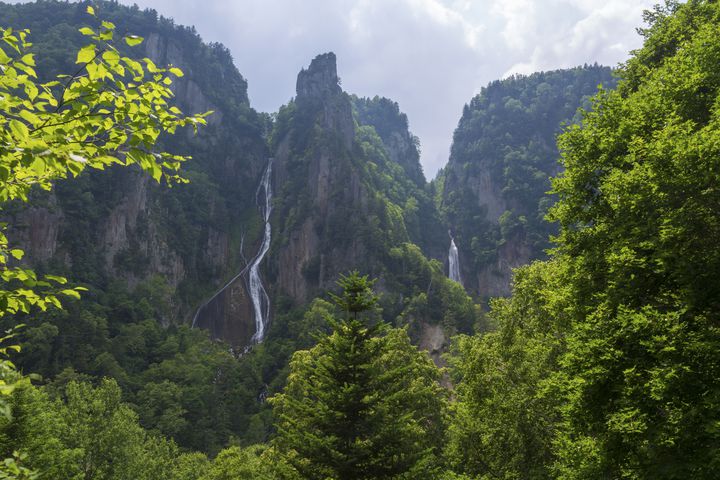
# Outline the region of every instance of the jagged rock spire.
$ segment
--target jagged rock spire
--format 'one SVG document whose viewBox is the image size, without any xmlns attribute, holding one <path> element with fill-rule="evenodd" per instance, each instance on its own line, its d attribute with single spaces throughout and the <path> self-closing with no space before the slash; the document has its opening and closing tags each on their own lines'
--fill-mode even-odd
<svg viewBox="0 0 720 480">
<path fill-rule="evenodd" d="M 298 75 L 296 87 L 297 98 L 323 98 L 341 93 L 342 89 L 339 85 L 339 79 L 337 75 L 336 58 L 335 53 L 330 52 L 319 55 L 313 59 L 308 69 L 302 69 Z"/>
</svg>

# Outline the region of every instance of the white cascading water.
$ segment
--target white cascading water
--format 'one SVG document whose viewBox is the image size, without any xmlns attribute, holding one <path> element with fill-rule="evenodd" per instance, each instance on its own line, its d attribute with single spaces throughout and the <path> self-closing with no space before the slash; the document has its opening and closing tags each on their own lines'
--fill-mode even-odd
<svg viewBox="0 0 720 480">
<path fill-rule="evenodd" d="M 256 193 L 256 202 L 262 191 L 263 198 L 261 202 L 257 202 L 264 222 L 264 235 L 260 249 L 249 265 L 230 280 L 209 299 L 200 306 L 193 317 L 192 328 L 196 327 L 199 314 L 207 305 L 240 278 L 248 272 L 248 290 L 252 301 L 256 330 L 252 338 L 252 343 L 259 343 L 263 341 L 270 313 L 270 303 L 269 298 L 261 280 L 259 271 L 260 265 L 269 249 L 271 241 L 271 233 L 270 216 L 272 208 L 272 191 L 271 180 L 273 159 L 270 158 Z"/>
<path fill-rule="evenodd" d="M 259 197 L 262 191 L 264 201 L 258 202 L 259 207 L 264 221 L 264 237 L 259 251 L 251 263 L 249 270 L 248 287 L 252 302 L 254 311 L 256 330 L 252 338 L 253 343 L 259 343 L 263 341 L 265 334 L 265 330 L 269 319 L 270 309 L 270 301 L 266 291 L 262 283 L 259 270 L 261 263 L 269 249 L 271 241 L 271 231 L 270 216 L 272 208 L 272 188 L 271 183 L 272 165 L 273 159 L 270 158 L 260 184 L 256 192 L 256 198 Z"/>
<path fill-rule="evenodd" d="M 453 238 L 450 234 L 451 242 L 448 257 L 449 270 L 448 275 L 450 279 L 459 283 L 462 285 L 462 282 L 460 274 L 460 267 L 458 251 Z"/>
</svg>

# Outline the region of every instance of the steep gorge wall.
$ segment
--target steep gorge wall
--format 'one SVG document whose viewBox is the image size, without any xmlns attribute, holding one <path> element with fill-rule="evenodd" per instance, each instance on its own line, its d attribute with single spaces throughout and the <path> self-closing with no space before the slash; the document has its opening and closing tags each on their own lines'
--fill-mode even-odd
<svg viewBox="0 0 720 480">
<path fill-rule="evenodd" d="M 459 252 L 463 278 L 468 291 L 481 298 L 509 295 L 512 269 L 544 256 L 544 251 L 550 247 L 549 238 L 556 230 L 544 217 L 555 200 L 547 193 L 551 189 L 550 178 L 561 172 L 556 139 L 564 124 L 579 121 L 577 109 L 587 105 L 589 97 L 596 93 L 599 84 L 612 88 L 614 81 L 610 68 L 595 65 L 572 69 L 538 73 L 527 76 L 517 76 L 490 84 L 465 107 L 454 136 L 450 159 L 441 176 L 443 192 L 441 209 L 447 226 L 453 233 Z"/>
<path fill-rule="evenodd" d="M 219 44 L 203 44 L 193 29 L 177 26 L 152 11 L 141 11 L 104 1 L 100 7 L 103 18 L 114 22 L 120 30 L 144 36 L 144 44 L 126 53 L 140 57 L 147 56 L 160 66 L 173 65 L 181 68 L 186 74 L 173 82 L 174 103 L 189 114 L 213 110 L 206 127 L 195 137 L 190 130 L 160 140 L 159 148 L 193 156 L 182 170 L 191 183 L 169 189 L 154 182 L 138 172 L 124 169 L 88 173 L 77 179 L 59 183 L 52 194 L 36 192 L 30 205 L 7 206 L 2 215 L 11 221 L 10 239 L 26 250 L 26 262 L 40 268 L 45 265 L 95 289 L 103 289 L 110 281 L 123 280 L 130 288 L 152 277 L 161 277 L 174 293 L 172 314 L 164 322 L 183 321 L 212 290 L 244 266 L 240 246 L 242 237 L 248 250 L 259 236 L 253 191 L 268 155 L 265 138 L 266 120 L 250 107 L 247 95 L 247 83 L 234 66 L 229 52 Z M 88 18 L 77 5 L 57 3 L 2 6 L 11 18 L 17 17 L 23 28 L 30 28 L 45 78 L 66 71 L 85 40 L 80 34 L 69 35 L 61 49 L 55 48 L 57 31 L 75 32 Z M 243 323 L 252 324 L 252 315 L 221 316 L 219 324 L 236 323 L 230 330 L 243 330 Z M 246 299 L 240 294 L 228 307 L 227 311 L 246 312 Z M 49 14 L 54 20 L 53 28 L 46 28 L 44 23 Z M 212 330 L 228 330 L 218 325 L 207 325 Z"/>
<path fill-rule="evenodd" d="M 278 143 L 275 154 L 277 168 L 275 177 L 276 189 L 281 200 L 276 216 L 279 230 L 273 252 L 275 259 L 275 286 L 278 293 L 289 296 L 298 303 L 308 302 L 319 290 L 331 288 L 340 273 L 360 264 L 367 252 L 359 237 L 333 239 L 327 238 L 338 222 L 345 222 L 346 228 L 352 229 L 349 215 L 361 217 L 367 213 L 367 193 L 364 188 L 357 168 L 352 162 L 355 134 L 355 129 L 349 96 L 339 88 L 334 54 L 328 53 L 315 58 L 309 68 L 298 73 L 297 95 L 292 106 L 295 114 Z"/>
<path fill-rule="evenodd" d="M 470 331 L 476 319 L 473 303 L 459 286 L 445 277 L 441 261 L 428 259 L 428 252 L 439 252 L 438 259 L 443 255 L 445 234 L 429 188 L 422 175 L 416 141 L 408 131 L 407 119 L 394 102 L 386 99 L 359 99 L 345 93 L 339 88 L 334 54 L 330 53 L 318 56 L 298 77 L 296 99 L 279 111 L 273 135 L 277 200 L 273 216 L 273 244 L 267 273 L 273 296 L 279 304 L 288 298 L 294 306 L 304 305 L 313 298 L 335 288 L 339 276 L 355 269 L 378 280 L 376 286 L 381 295 L 382 316 L 389 322 L 408 326 L 413 340 L 432 353 L 438 362 L 452 333 Z"/>
</svg>

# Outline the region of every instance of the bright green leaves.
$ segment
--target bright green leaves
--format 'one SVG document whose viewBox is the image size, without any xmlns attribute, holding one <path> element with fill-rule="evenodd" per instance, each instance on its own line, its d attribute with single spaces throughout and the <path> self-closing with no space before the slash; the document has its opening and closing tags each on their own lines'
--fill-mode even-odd
<svg viewBox="0 0 720 480">
<path fill-rule="evenodd" d="M 512 299 L 495 301 L 490 315 L 501 325 L 497 333 L 458 341 L 457 356 L 452 362 L 459 377 L 457 414 L 451 431 L 450 458 L 469 472 L 495 478 L 535 478 L 712 479 L 717 478 L 720 406 L 719 318 L 720 272 L 720 167 L 720 75 L 719 3 L 701 0 L 687 3 L 668 2 L 669 10 L 655 12 L 646 43 L 620 71 L 621 82 L 616 91 L 601 91 L 579 125 L 570 128 L 558 139 L 566 171 L 552 184 L 560 198 L 551 215 L 562 224 L 554 259 L 518 271 Z M 540 269 L 552 274 L 529 283 L 527 274 Z"/>
<path fill-rule="evenodd" d="M 84 27 L 79 31 L 93 41 L 78 51 L 75 62 L 83 68 L 72 76 L 65 75 L 46 83 L 36 83 L 35 55 L 27 52 L 31 45 L 27 40 L 27 32 L 0 28 L 0 99 L 0 203 L 12 200 L 27 200 L 30 190 L 35 187 L 51 190 L 56 180 L 79 175 L 87 169 L 103 169 L 113 164 L 138 165 L 157 181 L 180 182 L 176 172 L 186 157 L 165 153 L 153 153 L 156 141 L 163 132 L 173 133 L 180 127 L 205 124 L 204 116 L 185 117 L 179 109 L 170 109 L 169 102 L 172 97 L 170 75 L 181 76 L 179 71 L 167 72 L 152 63 L 146 64 L 152 76 L 147 75 L 143 63 L 121 55 L 111 43 L 115 25 L 104 20 L 96 28 Z M 65 278 L 50 275 L 41 278 L 32 270 L 17 265 L 23 257 L 22 250 L 10 248 L 4 233 L 0 228 L 0 317 L 61 306 L 60 298 L 79 300 L 83 287 L 67 288 Z M 5 356 L 8 346 L 0 349 L 0 393 L 6 394 L 22 380 Z M 6 473 L 14 460 L 8 459 L 0 469 L 0 478 Z M 142 41 L 137 37 L 127 37 L 128 44 L 134 45 Z M 6 409 L 7 403 L 0 398 L 0 411 Z M 94 9 L 88 5 L 87 12 L 94 16 Z"/>
<path fill-rule="evenodd" d="M 29 131 L 26 125 L 18 120 L 12 119 L 9 124 L 10 129 L 17 141 L 22 142 L 26 141 L 29 137 Z"/>
<path fill-rule="evenodd" d="M 120 60 L 120 56 L 117 52 L 112 50 L 108 50 L 108 51 L 103 52 L 102 56 L 103 60 L 109 64 L 111 66 L 116 66 L 119 64 Z"/>
<path fill-rule="evenodd" d="M 11 57 L 8 56 L 2 48 L 0 48 L 0 64 L 4 65 L 9 63 L 11 61 Z"/>
<path fill-rule="evenodd" d="M 549 398 L 547 384 L 557 365 L 557 355 L 563 348 L 564 329 L 559 321 L 557 302 L 563 301 L 563 286 L 559 261 L 536 262 L 515 271 L 513 297 L 493 300 L 490 315 L 498 330 L 480 336 L 455 338 L 450 361 L 457 399 L 446 452 L 449 462 L 460 472 L 483 478 L 551 478 L 550 471 L 553 455 L 551 442 L 557 416 L 553 399 Z"/>
<path fill-rule="evenodd" d="M 124 37 L 125 42 L 131 47 L 139 45 L 143 40 L 143 38 L 135 35 L 129 35 Z"/>
<path fill-rule="evenodd" d="M 34 58 L 34 54 L 26 54 L 21 57 L 20 62 L 30 66 L 36 66 Z"/>
<path fill-rule="evenodd" d="M 78 52 L 77 56 L 76 63 L 87 63 L 91 61 L 95 58 L 96 54 L 96 50 L 97 46 L 93 44 L 84 47 Z"/>
<path fill-rule="evenodd" d="M 0 121 L 8 126 L 3 135 L 13 137 L 5 142 L 17 148 L 0 152 L 8 177 L 15 180 L 0 183 L 0 201 L 25 197 L 30 187 L 35 184 L 48 189 L 53 179 L 79 175 L 86 167 L 102 169 L 122 158 L 124 163 L 137 163 L 156 180 L 178 181 L 176 172 L 184 157 L 150 153 L 161 132 L 174 133 L 178 127 L 204 125 L 206 116 L 184 117 L 176 107 L 170 108 L 172 76 L 180 77 L 183 73 L 174 66 L 168 72 L 147 59 L 143 62 L 122 56 L 108 40 L 115 27 L 111 22 L 101 22 L 97 30 L 85 26 L 81 32 L 95 41 L 78 51 L 76 61 L 85 68 L 74 77 L 66 76 L 45 84 L 36 84 L 29 78 L 34 76 L 35 58 L 23 51 L 29 45 L 23 36 L 10 34 L 3 29 L 3 39 L 18 56 L 7 57 L 9 66 L 0 80 L 0 93 L 6 100 L 2 105 Z M 142 41 L 139 37 L 130 36 L 126 38 L 132 45 Z"/>
<path fill-rule="evenodd" d="M 720 37 L 717 22 L 720 6 L 715 2 L 700 1 L 674 5 L 672 12 L 657 12 L 645 45 L 626 63 L 617 92 L 604 92 L 595 99 L 593 111 L 585 114 L 581 125 L 566 132 L 559 140 L 567 171 L 553 184 L 560 201 L 551 213 L 561 224 L 558 254 L 568 266 L 567 283 L 572 292 L 573 331 L 568 335 L 568 349 L 557 384 L 568 406 L 559 440 L 558 471 L 563 478 L 590 478 L 601 470 L 604 476 L 622 478 L 715 478 L 718 454 L 711 446 L 720 440 L 711 423 L 720 415 L 720 383 L 717 375 L 704 373 L 717 369 L 719 277 L 720 191 L 718 103 L 720 84 L 716 66 L 720 63 Z"/>
</svg>

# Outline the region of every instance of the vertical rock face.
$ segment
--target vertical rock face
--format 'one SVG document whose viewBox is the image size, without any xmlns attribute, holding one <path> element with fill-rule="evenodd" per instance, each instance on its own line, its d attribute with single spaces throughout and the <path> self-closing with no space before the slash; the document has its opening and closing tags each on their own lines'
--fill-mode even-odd
<svg viewBox="0 0 720 480">
<path fill-rule="evenodd" d="M 348 95 L 344 93 L 339 85 L 339 79 L 337 73 L 336 58 L 334 53 L 330 52 L 318 56 L 313 60 L 307 70 L 303 69 L 298 75 L 296 86 L 296 100 L 297 108 L 311 114 L 317 115 L 316 120 L 321 128 L 336 135 L 343 141 L 345 147 L 350 150 L 355 132 L 351 106 Z"/>
<path fill-rule="evenodd" d="M 327 99 L 342 93 L 337 74 L 336 57 L 334 53 L 331 52 L 322 54 L 313 59 L 308 69 L 302 69 L 297 78 L 296 87 L 296 99 L 299 101 L 310 98 Z"/>
<path fill-rule="evenodd" d="M 614 83 L 610 69 L 598 65 L 515 77 L 491 83 L 465 107 L 454 136 L 450 160 L 444 171 L 443 211 L 447 225 L 454 233 L 462 267 L 462 276 L 469 291 L 483 298 L 509 295 L 512 269 L 544 256 L 544 251 L 550 247 L 549 238 L 556 230 L 544 217 L 554 200 L 547 192 L 551 189 L 550 178 L 559 172 L 558 153 L 555 138 L 564 123 L 574 122 L 578 108 L 584 106 L 599 84 L 610 86 Z"/>
<path fill-rule="evenodd" d="M 277 165 L 276 188 L 282 199 L 277 218 L 286 219 L 277 237 L 282 244 L 278 245 L 273 254 L 276 258 L 277 291 L 289 296 L 297 302 L 305 302 L 319 289 L 331 286 L 340 271 L 356 262 L 357 257 L 365 251 L 359 243 L 351 238 L 341 244 L 334 243 L 327 235 L 333 222 L 343 221 L 349 212 L 362 216 L 365 194 L 361 186 L 359 173 L 351 161 L 355 128 L 349 96 L 343 92 L 338 83 L 335 54 L 327 53 L 314 58 L 308 69 L 300 71 L 297 81 L 297 94 L 294 104 L 295 116 L 290 123 L 288 132 L 278 145 L 275 155 Z"/>
<path fill-rule="evenodd" d="M 193 319 L 193 327 L 203 328 L 209 330 L 212 338 L 225 341 L 233 346 L 243 347 L 252 343 L 252 338 L 255 333 L 251 300 L 248 295 L 243 279 L 239 278 L 210 300 L 197 311 Z"/>
<path fill-rule="evenodd" d="M 214 110 L 197 137 L 190 130 L 162 138 L 158 149 L 194 157 L 183 166 L 183 173 L 191 182 L 167 190 L 133 169 L 112 169 L 102 172 L 87 172 L 77 179 L 59 182 L 53 194 L 40 196 L 29 205 L 2 214 L 11 218 L 10 242 L 26 251 L 25 263 L 36 266 L 43 262 L 64 263 L 70 281 L 88 284 L 95 290 L 101 290 L 114 280 L 124 281 L 130 291 L 141 282 L 159 275 L 174 293 L 171 318 L 162 318 L 164 322 L 181 321 L 194 313 L 195 308 L 213 292 L 213 286 L 219 286 L 244 267 L 239 242 L 246 235 L 246 245 L 254 244 L 257 235 L 250 226 L 256 216 L 254 187 L 268 157 L 264 120 L 249 106 L 246 82 L 234 66 L 228 51 L 220 45 L 203 43 L 193 30 L 175 26 L 168 21 L 144 17 L 140 27 L 132 23 L 131 15 L 122 15 L 117 30 L 137 33 L 145 38 L 144 44 L 131 53 L 150 58 L 159 66 L 173 65 L 182 68 L 184 76 L 173 80 L 174 103 L 189 115 Z M 243 339 L 254 326 L 246 293 L 233 290 L 226 295 L 211 330 L 221 339 Z M 48 45 L 43 28 L 32 28 L 36 45 Z"/>
<path fill-rule="evenodd" d="M 62 210 L 58 208 L 56 196 L 50 193 L 44 206 L 34 206 L 24 211 L 13 219 L 11 228 L 10 237 L 25 248 L 25 254 L 36 262 L 46 262 L 55 256 L 58 244 L 58 237 L 64 218 Z"/>
<path fill-rule="evenodd" d="M 513 269 L 529 263 L 533 254 L 527 244 L 525 232 L 517 231 L 500 245 L 496 245 L 492 256 L 484 265 L 478 265 L 474 260 L 471 245 L 474 238 L 463 235 L 459 241 L 460 264 L 462 269 L 461 278 L 466 279 L 464 286 L 474 293 L 484 298 L 509 296 L 511 292 L 511 281 Z M 507 198 L 503 193 L 503 179 L 492 175 L 490 163 L 480 158 L 476 160 L 476 174 L 468 174 L 467 169 L 459 162 L 450 162 L 447 167 L 444 191 L 446 197 L 453 192 L 464 192 L 468 203 L 463 207 L 470 212 L 474 212 L 479 221 L 484 223 L 485 231 L 497 230 L 501 216 L 506 212 L 513 210 L 513 200 Z"/>
</svg>

